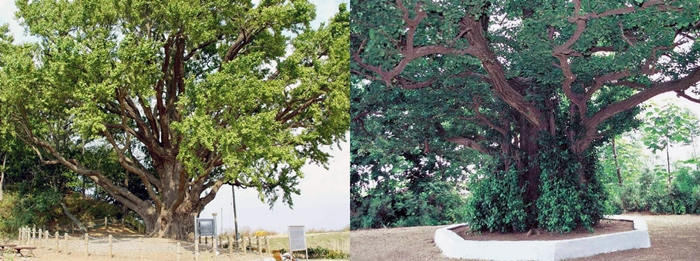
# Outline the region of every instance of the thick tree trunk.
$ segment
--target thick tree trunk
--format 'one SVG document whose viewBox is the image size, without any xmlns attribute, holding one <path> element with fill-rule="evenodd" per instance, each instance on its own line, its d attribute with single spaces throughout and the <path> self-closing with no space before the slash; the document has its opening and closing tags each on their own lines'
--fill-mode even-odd
<svg viewBox="0 0 700 261">
<path fill-rule="evenodd" d="M 183 240 L 187 240 L 189 233 L 194 232 L 194 223 L 193 219 L 202 210 L 204 205 L 199 204 L 199 198 L 189 198 L 183 202 L 180 208 L 174 209 L 161 209 L 160 211 L 156 211 L 155 207 L 140 208 L 134 211 L 143 219 L 146 230 L 146 234 L 150 236 Z M 184 206 L 191 206 L 193 205 L 197 206 L 193 209 L 192 207 L 181 207 Z"/>
<path fill-rule="evenodd" d="M 520 149 L 524 152 L 524 156 L 520 160 L 519 166 L 523 166 L 518 170 L 521 174 L 519 181 L 520 187 L 525 187 L 525 191 L 523 199 L 523 203 L 527 206 L 526 211 L 528 217 L 528 226 L 536 227 L 535 218 L 538 211 L 536 204 L 536 202 L 540 194 L 540 189 L 539 189 L 541 170 L 537 164 L 534 164 L 538 156 L 539 146 L 537 142 L 538 136 L 537 130 L 531 125 L 523 119 L 521 123 L 520 140 Z"/>
<path fill-rule="evenodd" d="M 197 213 L 192 213 L 179 211 L 175 211 L 177 212 L 163 213 L 159 219 L 162 220 L 161 227 L 162 227 L 158 234 L 159 237 L 166 238 L 176 238 L 182 240 L 187 240 L 190 233 L 194 233 L 194 219 L 197 215 Z"/>
<path fill-rule="evenodd" d="M 160 175 L 161 189 L 159 195 L 152 205 L 132 209 L 140 215 L 144 221 L 146 228 L 146 233 L 151 236 L 184 240 L 188 238 L 188 234 L 194 232 L 194 223 L 193 219 L 213 197 L 219 188 L 214 189 L 204 198 L 199 198 L 204 188 L 204 180 L 201 182 L 195 182 L 189 188 L 187 185 L 187 180 L 181 179 L 181 174 L 184 175 L 184 169 L 183 164 L 175 160 L 162 160 L 154 163 L 154 166 Z"/>
<path fill-rule="evenodd" d="M 560 195 L 555 191 L 544 191 L 543 182 L 556 182 L 551 184 L 570 184 L 566 186 L 580 192 L 578 199 L 582 202 L 588 202 L 595 199 L 587 192 L 590 186 L 597 186 L 597 181 L 593 175 L 593 171 L 595 162 L 590 160 L 586 149 L 579 150 L 574 146 L 581 145 L 571 139 L 578 136 L 574 131 L 558 130 L 552 126 L 535 126 L 525 118 L 515 114 L 518 126 L 513 130 L 517 133 L 515 148 L 508 149 L 509 153 L 504 159 L 506 168 L 508 159 L 512 158 L 516 159 L 516 169 L 519 173 L 518 186 L 524 190 L 522 199 L 525 206 L 526 222 L 526 229 L 532 229 L 543 228 L 539 222 L 542 214 L 538 206 L 538 202 L 541 196 L 548 193 L 555 193 L 549 196 Z M 579 216 L 589 215 L 594 218 L 603 215 L 597 209 L 581 209 L 579 214 L 571 213 L 571 216 Z M 545 168 L 548 172 L 548 180 L 542 180 Z M 551 202 L 545 206 L 554 207 Z M 545 154 L 540 153 L 554 150 Z M 565 188 L 559 185 L 558 189 Z M 554 120 L 549 123 L 554 125 Z M 549 190 L 555 187 L 549 186 Z M 597 223 L 598 219 L 592 222 Z"/>
</svg>

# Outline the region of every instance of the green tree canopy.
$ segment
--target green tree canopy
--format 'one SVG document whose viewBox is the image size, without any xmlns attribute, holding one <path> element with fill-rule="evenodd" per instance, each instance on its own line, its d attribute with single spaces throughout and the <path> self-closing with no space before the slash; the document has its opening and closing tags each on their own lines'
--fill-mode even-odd
<svg viewBox="0 0 700 261">
<path fill-rule="evenodd" d="M 402 133 L 391 131 L 374 133 L 412 137 L 403 147 L 433 148 L 439 142 L 452 143 L 452 150 L 471 149 L 496 159 L 490 170 L 476 183 L 493 181 L 492 185 L 476 185 L 470 205 L 473 210 L 470 222 L 471 228 L 508 231 L 540 227 L 565 232 L 578 226 L 590 227 L 602 217 L 604 191 L 596 176 L 597 157 L 594 148 L 610 138 L 639 125 L 634 117 L 640 110 L 637 105 L 661 93 L 672 92 L 692 100 L 700 93 L 700 44 L 696 40 L 700 26 L 700 1 L 667 2 L 661 1 L 506 1 L 494 0 L 456 1 L 383 0 L 354 2 L 351 20 L 352 92 L 363 92 L 362 96 L 353 96 L 352 124 L 353 136 L 366 135 L 360 127 L 373 117 L 384 117 L 388 124 L 406 125 Z M 514 195 L 505 201 L 492 199 L 504 195 Z M 393 110 L 398 106 L 410 107 L 404 110 Z"/>
<path fill-rule="evenodd" d="M 327 165 L 329 156 L 320 146 L 335 144 L 342 140 L 348 128 L 349 90 L 349 61 L 348 46 L 349 14 L 344 4 L 339 7 L 340 12 L 318 29 L 311 29 L 309 23 L 315 16 L 315 6 L 304 0 L 283 1 L 263 0 L 255 5 L 250 1 L 17 1 L 17 16 L 30 34 L 39 38 L 39 43 L 13 44 L 4 26 L 0 43 L 0 109 L 2 129 L 20 138 L 33 147 L 45 164 L 61 164 L 73 171 L 89 178 L 119 201 L 142 217 L 150 235 L 182 239 L 193 230 L 192 215 L 197 215 L 224 184 L 256 188 L 262 198 L 273 204 L 281 195 L 284 203 L 292 204 L 291 194 L 300 192 L 295 188 L 302 175 L 300 168 L 309 162 Z M 98 168 L 92 168 L 83 160 L 64 154 L 64 148 L 76 146 L 109 145 L 123 169 L 140 178 L 149 197 L 140 197 Z"/>
</svg>

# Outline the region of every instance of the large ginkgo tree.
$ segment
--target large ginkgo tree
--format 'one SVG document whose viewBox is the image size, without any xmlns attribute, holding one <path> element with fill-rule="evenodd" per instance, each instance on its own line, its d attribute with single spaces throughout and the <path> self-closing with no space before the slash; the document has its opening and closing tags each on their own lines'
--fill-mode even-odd
<svg viewBox="0 0 700 261">
<path fill-rule="evenodd" d="M 16 15 L 29 34 L 37 38 L 37 43 L 14 44 L 5 26 L 0 35 L 0 120 L 3 132 L 14 135 L 30 145 L 41 158 L 43 164 L 59 164 L 92 180 L 119 202 L 139 215 L 151 236 L 183 239 L 193 231 L 193 218 L 210 202 L 224 184 L 258 189 L 261 199 L 273 204 L 281 195 L 283 203 L 292 204 L 291 195 L 301 193 L 296 187 L 303 176 L 299 169 L 306 163 L 328 164 L 329 154 L 321 148 L 343 141 L 349 125 L 349 14 L 344 4 L 340 6 L 339 13 L 315 30 L 310 25 L 316 14 L 314 5 L 305 0 L 167 1 L 130 0 L 126 1 L 81 0 L 69 1 L 35 0 L 15 2 L 19 10 Z M 100 169 L 70 157 L 63 151 L 78 146 L 109 146 L 128 175 L 138 175 L 148 196 L 138 196 L 119 180 L 111 179 Z"/>
</svg>

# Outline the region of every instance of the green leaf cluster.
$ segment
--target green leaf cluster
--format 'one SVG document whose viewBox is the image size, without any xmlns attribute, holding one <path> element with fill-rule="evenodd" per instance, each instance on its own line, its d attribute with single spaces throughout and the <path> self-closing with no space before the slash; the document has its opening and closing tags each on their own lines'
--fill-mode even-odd
<svg viewBox="0 0 700 261">
<path fill-rule="evenodd" d="M 700 135 L 700 132 L 697 127 L 700 123 L 700 120 L 687 108 L 682 108 L 672 103 L 668 103 L 661 106 L 655 106 L 646 112 L 643 129 L 644 134 L 642 138 L 644 144 L 654 152 L 665 149 L 670 146 L 690 144 L 695 136 Z"/>
<path fill-rule="evenodd" d="M 471 230 L 476 231 L 520 232 L 526 229 L 528 222 L 528 216 L 525 210 L 526 206 L 523 201 L 524 188 L 519 186 L 518 173 L 513 168 L 506 171 L 480 172 L 471 179 L 469 187 L 470 196 L 467 204 L 468 214 L 466 220 Z"/>
</svg>

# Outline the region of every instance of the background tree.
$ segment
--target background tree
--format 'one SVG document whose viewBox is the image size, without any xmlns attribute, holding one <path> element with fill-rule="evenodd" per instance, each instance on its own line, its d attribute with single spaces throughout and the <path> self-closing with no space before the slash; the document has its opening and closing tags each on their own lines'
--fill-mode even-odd
<svg viewBox="0 0 700 261">
<path fill-rule="evenodd" d="M 435 225 L 458 222 L 465 218 L 465 209 L 464 186 L 454 186 L 466 181 L 470 172 L 466 166 L 478 162 L 479 154 L 469 150 L 455 150 L 451 144 L 434 135 L 434 121 L 426 119 L 427 115 L 436 115 L 450 106 L 440 100 L 431 100 L 430 106 L 417 107 L 413 104 L 426 102 L 419 92 L 407 92 L 396 89 L 385 90 L 381 95 L 375 95 L 374 85 L 355 81 L 351 96 L 351 225 L 352 229 L 418 225 Z"/>
<path fill-rule="evenodd" d="M 693 141 L 693 137 L 698 136 L 700 133 L 698 126 L 700 122 L 696 116 L 687 108 L 681 108 L 672 103 L 668 103 L 662 106 L 654 106 L 646 113 L 646 117 L 643 128 L 644 132 L 642 139 L 645 145 L 655 153 L 660 150 L 665 150 L 666 154 L 666 163 L 668 178 L 667 176 L 669 187 L 671 183 L 671 173 L 670 148 L 674 145 L 689 145 Z"/>
<path fill-rule="evenodd" d="M 591 227 L 602 217 L 605 192 L 596 175 L 597 157 L 594 148 L 611 138 L 638 125 L 634 117 L 639 111 L 638 105 L 659 94 L 674 91 L 689 98 L 698 93 L 700 45 L 696 40 L 700 28 L 699 1 L 669 3 L 661 1 L 636 1 L 632 4 L 622 1 L 557 2 L 553 1 L 384 1 L 353 1 L 351 37 L 352 73 L 358 79 L 351 88 L 367 90 L 364 94 L 374 99 L 391 98 L 394 91 L 420 96 L 422 100 L 411 105 L 417 108 L 427 108 L 441 102 L 441 112 L 428 110 L 421 121 L 432 123 L 417 125 L 413 129 L 430 128 L 430 135 L 452 143 L 455 149 L 469 149 L 492 156 L 495 160 L 490 173 L 475 181 L 476 186 L 499 188 L 499 194 L 487 189 L 478 189 L 470 201 L 472 229 L 511 231 L 538 227 L 565 232 L 579 226 Z M 492 205 L 494 195 L 510 195 L 507 201 Z M 368 117 L 353 113 L 353 117 Z M 364 101 L 360 106 L 372 104 Z"/>
<path fill-rule="evenodd" d="M 598 148 L 598 154 L 600 162 L 601 181 L 606 185 L 606 189 L 608 196 L 608 212 L 611 214 L 619 214 L 622 210 L 631 211 L 642 210 L 638 207 L 642 205 L 639 194 L 642 189 L 637 179 L 645 172 L 649 172 L 651 165 L 652 158 L 645 152 L 644 145 L 639 137 L 638 133 L 628 132 L 614 138 L 615 146 L 615 152 L 612 146 L 613 139 Z"/>
<path fill-rule="evenodd" d="M 28 144 L 44 164 L 59 164 L 89 179 L 116 200 L 142 217 L 149 235 L 183 239 L 193 230 L 193 219 L 214 197 L 223 184 L 254 188 L 272 205 L 281 196 L 284 203 L 292 205 L 291 194 L 300 193 L 295 187 L 302 176 L 300 169 L 307 162 L 327 164 L 329 155 L 319 147 L 341 142 L 348 127 L 349 90 L 348 15 L 344 4 L 331 22 L 313 31 L 308 24 L 315 16 L 314 6 L 306 1 L 263 0 L 254 6 L 251 1 L 61 1 L 17 1 L 18 17 L 32 35 L 41 39 L 39 44 L 13 45 L 6 29 L 0 42 L 4 48 L 0 54 L 0 115 L 3 128 Z M 69 148 L 87 146 L 91 144 L 106 145 L 124 170 L 119 171 L 137 178 L 148 196 L 140 195 L 124 182 L 124 176 L 111 176 L 95 161 L 64 152 Z"/>
<path fill-rule="evenodd" d="M 674 194 L 672 189 L 672 177 L 670 154 L 670 148 L 674 145 L 680 144 L 687 145 L 692 143 L 693 137 L 698 135 L 697 127 L 700 122 L 698 120 L 689 109 L 685 108 L 682 109 L 672 103 L 668 103 L 660 107 L 653 107 L 646 115 L 645 126 L 643 127 L 644 133 L 642 139 L 645 145 L 655 153 L 659 150 L 665 150 L 666 156 L 666 172 L 665 174 L 667 182 L 669 196 L 674 202 Z M 672 212 L 676 212 L 675 208 L 675 204 L 671 204 Z"/>
</svg>

